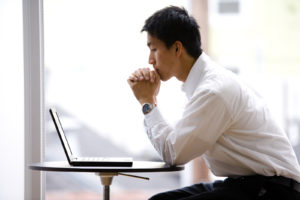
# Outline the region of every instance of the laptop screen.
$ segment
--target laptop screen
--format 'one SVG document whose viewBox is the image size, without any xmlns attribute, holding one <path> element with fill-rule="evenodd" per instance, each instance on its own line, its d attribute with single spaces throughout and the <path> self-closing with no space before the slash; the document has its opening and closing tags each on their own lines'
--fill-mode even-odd
<svg viewBox="0 0 300 200">
<path fill-rule="evenodd" d="M 60 139 L 62 143 L 62 145 L 69 161 L 72 159 L 72 152 L 66 137 L 62 126 L 58 115 L 54 108 L 52 108 L 49 110 L 54 122 L 56 129 L 59 134 Z"/>
</svg>

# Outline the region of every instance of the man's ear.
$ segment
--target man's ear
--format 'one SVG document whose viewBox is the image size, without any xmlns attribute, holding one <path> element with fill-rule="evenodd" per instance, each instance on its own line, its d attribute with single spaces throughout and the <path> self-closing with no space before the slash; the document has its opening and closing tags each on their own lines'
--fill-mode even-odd
<svg viewBox="0 0 300 200">
<path fill-rule="evenodd" d="M 179 41 L 175 41 L 174 46 L 175 44 L 175 49 L 176 55 L 179 55 L 177 56 L 181 55 L 183 46 L 181 42 Z"/>
</svg>

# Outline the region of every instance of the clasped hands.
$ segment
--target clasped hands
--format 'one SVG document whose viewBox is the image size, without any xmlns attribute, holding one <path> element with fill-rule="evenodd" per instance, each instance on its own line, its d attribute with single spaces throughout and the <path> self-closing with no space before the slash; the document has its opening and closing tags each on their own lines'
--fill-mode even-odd
<svg viewBox="0 0 300 200">
<path fill-rule="evenodd" d="M 158 73 L 154 70 L 150 70 L 149 68 L 140 68 L 134 72 L 130 75 L 127 81 L 133 92 L 136 98 L 142 106 L 145 103 L 152 103 L 157 104 L 157 100 L 156 98 L 159 92 L 160 84 L 160 77 Z"/>
</svg>

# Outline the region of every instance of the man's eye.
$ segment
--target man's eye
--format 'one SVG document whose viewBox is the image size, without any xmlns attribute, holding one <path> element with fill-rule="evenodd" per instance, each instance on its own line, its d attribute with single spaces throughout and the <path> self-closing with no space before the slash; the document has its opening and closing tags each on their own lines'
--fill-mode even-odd
<svg viewBox="0 0 300 200">
<path fill-rule="evenodd" d="M 155 49 L 151 49 L 152 52 L 155 52 L 157 50 Z"/>
</svg>

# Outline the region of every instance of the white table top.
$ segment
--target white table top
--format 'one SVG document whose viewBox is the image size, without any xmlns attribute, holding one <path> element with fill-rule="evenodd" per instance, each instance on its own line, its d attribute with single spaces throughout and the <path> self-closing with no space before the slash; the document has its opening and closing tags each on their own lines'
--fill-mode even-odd
<svg viewBox="0 0 300 200">
<path fill-rule="evenodd" d="M 165 162 L 143 161 L 133 161 L 133 165 L 130 167 L 107 167 L 89 166 L 91 167 L 83 166 L 72 166 L 66 161 L 49 161 L 51 162 L 34 163 L 29 165 L 29 168 L 33 170 L 46 171 L 51 171 L 72 172 L 163 172 L 180 171 L 184 169 L 184 166 L 170 166 L 164 163 Z"/>
</svg>

